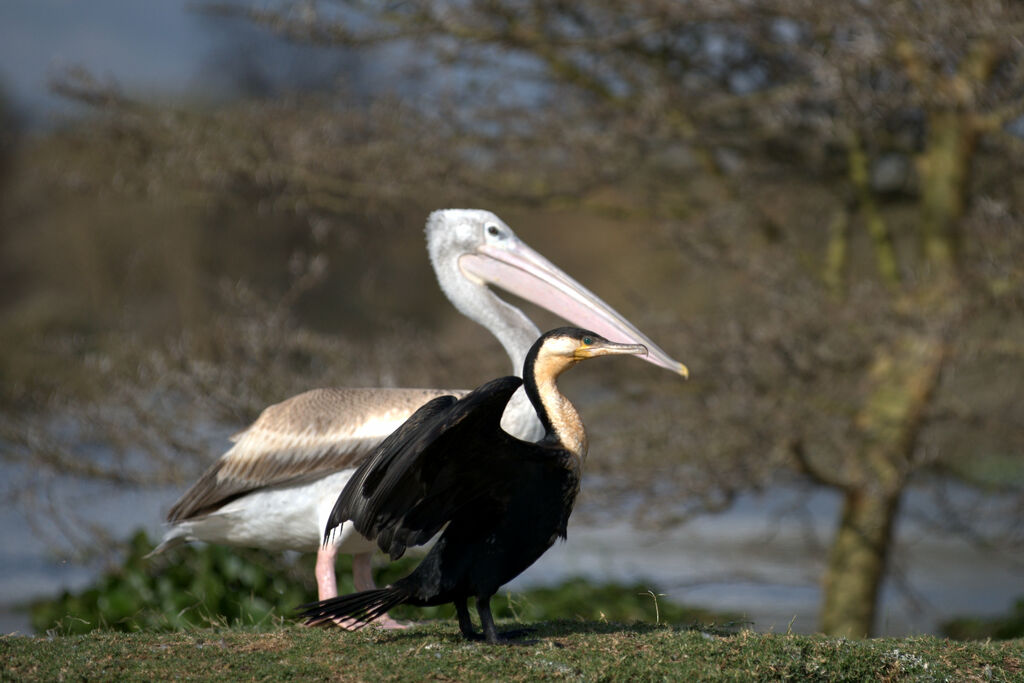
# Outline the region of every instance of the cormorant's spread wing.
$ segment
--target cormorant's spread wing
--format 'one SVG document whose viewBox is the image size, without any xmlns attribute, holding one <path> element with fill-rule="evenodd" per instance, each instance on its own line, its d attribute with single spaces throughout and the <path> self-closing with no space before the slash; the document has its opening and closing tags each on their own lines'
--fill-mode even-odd
<svg viewBox="0 0 1024 683">
<path fill-rule="evenodd" d="M 425 543 L 467 504 L 489 501 L 492 495 L 515 476 L 508 458 L 499 457 L 504 445 L 516 440 L 500 428 L 500 420 L 510 398 L 523 382 L 519 377 L 504 377 L 487 383 L 458 400 L 453 396 L 438 397 L 424 405 L 382 443 L 372 456 L 365 460 L 346 485 L 329 518 L 326 533 L 347 520 L 352 520 L 357 530 L 395 558 L 400 557 L 407 546 Z"/>
</svg>

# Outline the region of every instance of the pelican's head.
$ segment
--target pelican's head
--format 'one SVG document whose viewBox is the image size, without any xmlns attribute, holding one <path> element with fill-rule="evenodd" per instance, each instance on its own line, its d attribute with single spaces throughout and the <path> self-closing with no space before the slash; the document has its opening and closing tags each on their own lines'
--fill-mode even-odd
<svg viewBox="0 0 1024 683">
<path fill-rule="evenodd" d="M 478 209 L 445 209 L 432 212 L 428 218 L 426 226 L 428 249 L 432 261 L 455 259 L 464 254 L 473 253 L 481 246 L 488 243 L 495 243 L 507 237 L 515 238 L 514 233 L 503 221 L 492 212 Z"/>
<path fill-rule="evenodd" d="M 598 332 L 604 341 L 613 340 L 628 345 L 644 345 L 647 350 L 645 360 L 687 377 L 688 371 L 685 365 L 673 359 L 631 323 L 598 297 L 526 244 L 499 218 L 490 211 L 470 209 L 447 209 L 431 212 L 426 225 L 428 251 L 442 289 L 461 312 L 482 324 L 486 324 L 477 306 L 488 285 L 495 286 L 540 306 L 571 323 Z"/>
</svg>

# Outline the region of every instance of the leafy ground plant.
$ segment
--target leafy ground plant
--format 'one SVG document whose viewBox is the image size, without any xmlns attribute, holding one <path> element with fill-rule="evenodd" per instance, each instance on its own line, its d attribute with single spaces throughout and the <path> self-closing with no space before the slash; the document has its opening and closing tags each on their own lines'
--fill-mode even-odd
<svg viewBox="0 0 1024 683">
<path fill-rule="evenodd" d="M 942 632 L 952 638 L 964 640 L 1001 639 L 1024 638 L 1024 596 L 1017 599 L 1011 611 L 1006 615 L 995 617 L 981 617 L 963 616 L 948 620 L 942 624 Z"/>
<path fill-rule="evenodd" d="M 182 546 L 154 559 L 144 557 L 154 547 L 144 532 L 138 532 L 127 545 L 123 564 L 99 577 L 93 585 L 78 593 L 65 592 L 56 598 L 37 601 L 30 606 L 33 627 L 40 633 L 80 634 L 99 629 L 122 631 L 169 631 L 201 627 L 239 627 L 271 631 L 292 620 L 296 606 L 315 600 L 311 557 L 213 546 Z M 530 623 L 560 618 L 629 623 L 642 622 L 654 624 L 735 623 L 737 617 L 681 606 L 658 595 L 649 584 L 593 584 L 577 577 L 557 586 L 501 595 L 491 602 L 496 618 Z M 396 618 L 414 621 L 455 618 L 453 607 L 446 605 L 433 608 L 399 608 L 392 613 Z M 385 566 L 376 577 L 384 585 L 408 573 L 418 560 L 410 558 Z M 343 556 L 337 565 L 341 593 L 352 591 L 349 557 Z"/>
</svg>

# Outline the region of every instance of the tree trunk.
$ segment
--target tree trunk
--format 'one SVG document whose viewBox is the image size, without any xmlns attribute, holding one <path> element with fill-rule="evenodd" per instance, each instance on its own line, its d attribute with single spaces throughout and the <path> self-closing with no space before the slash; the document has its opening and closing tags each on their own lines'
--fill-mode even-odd
<svg viewBox="0 0 1024 683">
<path fill-rule="evenodd" d="M 976 135 L 971 119 L 956 111 L 934 111 L 929 113 L 927 142 L 920 166 L 922 187 L 920 228 L 929 269 L 929 286 L 896 302 L 896 307 L 917 313 L 923 328 L 900 336 L 892 345 L 879 349 L 867 379 L 866 399 L 855 421 L 855 437 L 861 446 L 857 457 L 846 463 L 841 477 L 832 477 L 844 494 L 843 508 L 823 582 L 822 630 L 829 635 L 860 638 L 872 634 L 880 589 L 886 571 L 894 524 L 907 478 L 915 467 L 914 452 L 924 415 L 934 393 L 945 358 L 944 334 L 957 316 L 955 271 L 959 221 L 964 212 L 964 199 Z M 884 225 L 880 222 L 871 230 L 883 278 L 892 284 L 898 276 Z M 869 200 L 865 162 L 854 155 L 851 159 L 851 176 L 860 186 Z M 862 201 L 862 207 L 874 208 Z"/>
<path fill-rule="evenodd" d="M 928 133 L 927 144 L 919 162 L 921 182 L 921 228 L 924 256 L 935 267 L 950 271 L 955 264 L 960 240 L 957 228 L 964 213 L 967 180 L 977 135 L 977 131 L 971 120 L 962 113 L 953 111 L 931 112 L 928 121 Z"/>
<path fill-rule="evenodd" d="M 899 509 L 900 493 L 892 494 L 870 489 L 857 489 L 845 491 L 841 518 L 831 550 L 824 581 L 824 600 L 821 621 L 821 630 L 828 635 L 852 638 L 864 638 L 872 633 L 880 589 L 886 570 L 894 520 Z"/>
<path fill-rule="evenodd" d="M 882 280 L 887 286 L 894 287 L 899 284 L 900 276 L 893 241 L 887 224 L 880 212 L 871 187 L 868 157 L 858 136 L 850 134 L 847 141 L 848 173 L 855 192 L 860 210 L 872 243 L 877 269 Z"/>
<path fill-rule="evenodd" d="M 880 589 L 887 567 L 894 523 L 909 472 L 913 469 L 913 456 L 925 413 L 934 393 L 945 357 L 944 324 L 928 330 L 904 335 L 891 347 L 879 351 L 868 377 L 869 390 L 866 401 L 855 422 L 856 431 L 862 446 L 858 457 L 845 464 L 850 468 L 842 478 L 843 507 L 823 581 L 822 631 L 829 635 L 854 638 L 866 637 L 872 634 Z"/>
</svg>

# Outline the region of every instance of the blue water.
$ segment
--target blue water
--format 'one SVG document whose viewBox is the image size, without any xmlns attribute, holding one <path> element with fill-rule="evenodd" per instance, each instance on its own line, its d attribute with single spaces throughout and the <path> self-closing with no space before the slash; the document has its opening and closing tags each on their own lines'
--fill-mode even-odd
<svg viewBox="0 0 1024 683">
<path fill-rule="evenodd" d="M 550 551 L 512 585 L 555 582 L 564 577 L 580 575 L 600 580 L 649 580 L 652 588 L 678 602 L 742 614 L 760 631 L 807 633 L 817 631 L 820 599 L 820 578 L 826 563 L 827 544 L 837 519 L 839 496 L 827 491 L 808 493 L 787 487 L 778 487 L 759 495 L 742 496 L 726 514 L 699 517 L 682 526 L 664 531 L 638 531 L 626 522 L 570 528 L 569 540 Z M 962 614 L 997 615 L 1007 611 L 1016 597 L 1024 594 L 1024 553 L 981 551 L 956 536 L 933 533 L 916 520 L 932 508 L 930 491 L 910 490 L 904 508 L 909 512 L 899 522 L 889 576 L 884 585 L 877 625 L 880 635 L 936 634 L 943 619 Z"/>
<path fill-rule="evenodd" d="M 509 587 L 556 583 L 565 578 L 582 575 L 595 580 L 648 581 L 654 591 L 679 602 L 742 614 L 759 630 L 811 632 L 818 628 L 819 578 L 825 562 L 826 544 L 836 519 L 839 498 L 828 492 L 808 493 L 792 487 L 777 487 L 759 495 L 742 496 L 726 513 L 696 518 L 671 530 L 638 530 L 582 501 L 566 542 L 558 544 Z M 941 620 L 957 614 L 998 614 L 1006 611 L 1015 597 L 1024 593 L 1024 554 L 983 552 L 948 534 L 934 534 L 913 520 L 915 510 L 926 512 L 931 504 L 928 491 L 913 490 L 904 508 L 909 511 L 898 527 L 891 577 L 885 584 L 878 626 L 883 635 L 935 633 Z M 94 548 L 100 557 L 89 561 L 62 558 L 73 547 L 68 538 L 88 538 L 88 528 L 79 524 L 54 524 L 46 514 L 28 516 L 20 503 L 0 508 L 0 632 L 31 633 L 27 616 L 13 606 L 37 596 L 82 588 L 100 572 L 104 547 Z M 37 488 L 46 492 L 32 500 L 32 508 L 68 510 L 119 539 L 142 527 L 155 537 L 160 533 L 162 516 L 180 491 L 169 489 L 161 491 L 125 490 L 115 486 L 56 480 Z"/>
<path fill-rule="evenodd" d="M 0 474 L 10 488 L 4 492 L 5 505 L 0 510 L 0 633 L 31 633 L 27 614 L 17 610 L 16 606 L 37 597 L 56 594 L 64 590 L 78 590 L 89 584 L 107 563 L 118 560 L 102 540 L 95 540 L 94 527 L 113 539 L 123 539 L 139 528 L 145 528 L 153 538 L 161 532 L 161 521 L 166 510 L 179 493 L 170 489 L 162 491 L 126 490 L 115 485 L 56 478 L 41 482 L 38 475 L 20 466 L 5 463 L 0 468 Z M 91 557 L 80 557 L 83 546 Z"/>
</svg>

